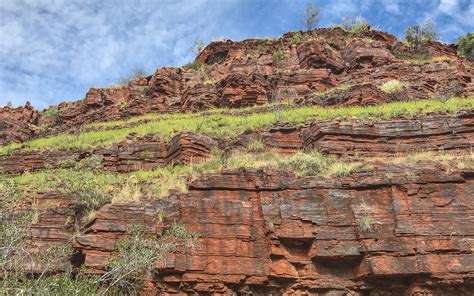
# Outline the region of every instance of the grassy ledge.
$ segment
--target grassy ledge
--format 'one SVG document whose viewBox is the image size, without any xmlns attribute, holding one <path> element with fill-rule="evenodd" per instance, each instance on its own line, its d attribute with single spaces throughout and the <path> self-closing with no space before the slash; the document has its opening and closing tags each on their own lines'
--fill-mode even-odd
<svg viewBox="0 0 474 296">
<path fill-rule="evenodd" d="M 463 110 L 474 110 L 474 97 L 468 98 L 453 98 L 446 101 L 436 100 L 421 100 L 389 103 L 375 106 L 331 108 L 327 108 L 316 106 L 307 106 L 250 114 L 221 114 L 216 111 L 192 115 L 188 114 L 169 114 L 158 121 L 148 122 L 140 125 L 111 130 L 101 130 L 84 132 L 78 135 L 66 134 L 32 140 L 19 144 L 12 144 L 0 146 L 0 155 L 6 155 L 16 148 L 23 151 L 44 150 L 54 151 L 61 150 L 74 149 L 81 150 L 99 147 L 107 147 L 114 143 L 124 141 L 131 132 L 140 135 L 152 135 L 167 141 L 174 135 L 181 132 L 194 132 L 206 134 L 220 138 L 232 138 L 243 132 L 267 127 L 278 122 L 289 122 L 300 124 L 310 120 L 322 121 L 336 119 L 380 120 L 401 117 L 415 117 L 434 112 L 444 112 L 453 113 Z M 107 125 L 114 126 L 113 121 Z"/>
</svg>

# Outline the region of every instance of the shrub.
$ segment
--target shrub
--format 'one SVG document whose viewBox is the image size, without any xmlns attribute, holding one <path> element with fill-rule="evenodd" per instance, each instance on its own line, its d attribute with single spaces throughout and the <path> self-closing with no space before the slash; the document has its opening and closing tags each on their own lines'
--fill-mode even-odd
<svg viewBox="0 0 474 296">
<path fill-rule="evenodd" d="M 12 277 L 2 278 L 0 281 L 0 290 L 7 295 L 55 295 L 66 296 L 70 295 L 85 296 L 91 296 L 100 295 L 99 290 L 99 286 L 97 285 L 95 277 L 73 277 L 66 273 L 61 273 L 56 275 L 46 276 L 39 279 L 31 278 L 22 278 Z"/>
<path fill-rule="evenodd" d="M 82 216 L 88 216 L 89 212 L 100 209 L 104 205 L 110 202 L 112 198 L 111 192 L 107 191 L 107 187 L 103 189 L 104 185 L 101 181 L 103 180 L 96 179 L 94 174 L 81 173 L 77 174 L 64 174 L 59 182 L 60 186 L 67 195 L 76 197 L 76 203 L 79 208 L 81 208 Z"/>
<path fill-rule="evenodd" d="M 334 162 L 332 158 L 325 156 L 318 152 L 304 153 L 299 152 L 287 159 L 283 160 L 282 165 L 284 168 L 288 168 L 293 170 L 297 173 L 302 175 L 311 176 L 315 176 L 322 173 L 328 169 L 330 165 Z"/>
<path fill-rule="evenodd" d="M 194 247 L 198 234 L 187 231 L 182 223 L 178 222 L 173 222 L 168 230 L 165 231 L 157 237 L 147 237 L 139 226 L 132 226 L 125 237 L 117 242 L 116 252 L 110 257 L 107 270 L 100 278 L 98 282 L 106 285 L 107 287 L 103 293 L 104 294 L 111 290 L 118 294 L 136 294 L 141 287 L 141 282 L 140 277 L 151 273 L 155 263 L 169 253 L 181 246 L 186 247 Z"/>
<path fill-rule="evenodd" d="M 100 155 L 95 154 L 97 155 L 92 155 L 83 159 L 76 163 L 76 169 L 91 170 L 93 171 L 102 169 L 103 167 L 103 157 Z"/>
<path fill-rule="evenodd" d="M 407 45 L 413 49 L 416 54 L 423 55 L 428 55 L 428 50 L 427 46 L 428 42 L 437 40 L 438 38 L 435 27 L 434 23 L 430 20 L 426 20 L 423 24 L 416 24 L 407 28 L 405 31 L 405 35 L 404 39 Z"/>
<path fill-rule="evenodd" d="M 54 124 L 58 123 L 60 120 L 60 111 L 58 107 L 54 106 L 47 109 L 43 112 L 42 117 L 47 120 L 51 120 L 53 123 Z"/>
<path fill-rule="evenodd" d="M 466 36 L 462 36 L 457 40 L 458 50 L 458 54 L 467 58 L 472 61 L 474 61 L 474 33 L 470 32 L 468 32 Z"/>
<path fill-rule="evenodd" d="M 283 50 L 280 48 L 279 48 L 273 53 L 272 60 L 274 64 L 276 64 L 283 60 L 285 58 L 285 54 Z"/>
<path fill-rule="evenodd" d="M 344 17 L 342 26 L 345 30 L 350 32 L 352 34 L 358 36 L 360 36 L 364 34 L 370 30 L 370 25 L 367 20 L 360 16 L 357 17 L 353 19 L 352 19 L 348 17 Z"/>
<path fill-rule="evenodd" d="M 318 23 L 320 18 L 319 16 L 321 11 L 320 8 L 315 8 L 312 3 L 307 3 L 307 4 L 304 17 L 303 17 L 302 21 L 306 29 L 309 31 L 313 30 Z"/>
<path fill-rule="evenodd" d="M 201 38 L 197 38 L 194 43 L 192 49 L 193 53 L 197 56 L 198 55 L 202 52 L 205 47 L 205 45 L 202 39 Z"/>
<path fill-rule="evenodd" d="M 398 80 L 389 80 L 391 81 L 384 82 L 379 88 L 383 91 L 387 93 L 391 93 L 400 91 L 404 89 L 406 85 L 404 84 L 406 83 L 401 82 Z"/>
<path fill-rule="evenodd" d="M 0 216 L 1 218 L 2 213 L 7 213 L 10 209 L 14 208 L 17 203 L 21 198 L 21 194 L 19 186 L 15 179 L 3 177 L 0 177 L 0 210 L 1 208 Z"/>
</svg>

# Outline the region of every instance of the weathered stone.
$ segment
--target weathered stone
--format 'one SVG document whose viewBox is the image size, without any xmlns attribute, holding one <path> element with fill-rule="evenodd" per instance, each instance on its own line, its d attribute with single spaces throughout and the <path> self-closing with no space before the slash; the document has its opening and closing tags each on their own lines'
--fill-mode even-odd
<svg viewBox="0 0 474 296">
<path fill-rule="evenodd" d="M 400 119 L 383 121 L 371 123 L 354 121 L 348 122 L 332 121 L 311 124 L 309 128 L 303 131 L 304 145 L 305 149 L 310 150 L 315 149 L 324 153 L 342 156 L 372 156 L 402 153 L 408 153 L 428 151 L 470 150 L 474 141 L 474 113 L 470 111 L 454 115 L 438 115 L 425 117 L 421 120 L 411 119 Z"/>
<path fill-rule="evenodd" d="M 37 134 L 37 128 L 35 128 L 38 118 L 38 112 L 34 110 L 28 101 L 24 107 L 13 108 L 6 106 L 0 109 L 0 145 L 6 144 L 12 142 L 16 142 L 16 143 L 27 140 L 31 138 Z"/>
<path fill-rule="evenodd" d="M 469 274 L 474 268 L 471 242 L 474 238 L 474 233 L 469 226 L 472 219 L 472 180 L 459 177 L 447 181 L 441 173 L 436 177 L 424 174 L 423 167 L 414 179 L 399 171 L 398 178 L 383 178 L 386 168 L 382 167 L 371 174 L 382 177 L 376 188 L 373 180 L 355 175 L 343 181 L 317 178 L 297 179 L 293 175 L 280 172 L 256 170 L 223 173 L 203 177 L 191 183 L 189 193 L 155 204 L 148 202 L 122 203 L 104 207 L 86 233 L 78 237 L 76 246 L 86 256 L 85 265 L 100 270 L 104 265 L 105 259 L 113 249 L 113 241 L 122 236 L 128 225 L 138 223 L 152 233 L 175 219 L 180 219 L 188 229 L 200 233 L 198 248 L 187 253 L 172 255 L 155 268 L 166 271 L 159 281 L 150 280 L 148 287 L 157 293 L 169 293 L 179 286 L 177 292 L 235 293 L 241 291 L 288 293 L 308 293 L 316 291 L 352 291 L 360 293 L 389 291 L 390 282 L 401 291 L 412 291 L 415 287 L 410 283 L 416 283 L 416 289 L 452 291 L 446 295 L 456 295 L 474 284 Z M 164 224 L 156 219 L 156 208 L 165 209 Z M 368 216 L 370 229 L 361 228 L 360 220 Z M 396 283 L 400 276 L 410 281 Z M 413 186 L 419 187 L 414 196 Z M 456 282 L 450 280 L 457 275 Z"/>
</svg>

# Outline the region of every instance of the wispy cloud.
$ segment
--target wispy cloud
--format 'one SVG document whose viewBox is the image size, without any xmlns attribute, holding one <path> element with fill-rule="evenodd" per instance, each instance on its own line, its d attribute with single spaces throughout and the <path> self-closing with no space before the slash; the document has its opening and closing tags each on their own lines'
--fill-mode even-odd
<svg viewBox="0 0 474 296">
<path fill-rule="evenodd" d="M 254 37 L 277 36 L 287 31 L 301 29 L 301 15 L 307 0 L 195 0 L 191 1 L 179 0 L 115 0 L 14 0 L 0 0 L 0 106 L 10 100 L 16 105 L 23 104 L 28 99 L 37 107 L 42 108 L 62 101 L 82 98 L 89 87 L 114 84 L 134 68 L 141 68 L 150 73 L 157 67 L 180 65 L 194 58 L 190 49 L 196 37 L 202 37 L 207 43 L 218 37 L 237 39 Z M 321 3 L 322 17 L 321 26 L 341 21 L 343 16 L 363 16 L 373 23 L 400 36 L 405 26 L 431 16 L 437 21 L 443 40 L 452 41 L 457 36 L 473 30 L 474 4 L 467 0 L 398 1 L 378 0 L 334 0 Z"/>
</svg>

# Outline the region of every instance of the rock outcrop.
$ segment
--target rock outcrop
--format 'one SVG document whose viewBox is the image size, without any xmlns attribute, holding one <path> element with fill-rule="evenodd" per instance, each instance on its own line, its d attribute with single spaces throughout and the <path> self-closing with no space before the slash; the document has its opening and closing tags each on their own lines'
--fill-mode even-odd
<svg viewBox="0 0 474 296">
<path fill-rule="evenodd" d="M 38 119 L 38 112 L 34 110 L 28 101 L 24 107 L 13 108 L 6 106 L 0 109 L 0 145 L 13 142 L 17 143 L 20 142 L 25 141 L 35 136 L 37 132 L 36 124 Z"/>
<path fill-rule="evenodd" d="M 127 172 L 139 170 L 147 170 L 172 164 L 198 162 L 211 155 L 212 148 L 224 148 L 231 150 L 244 146 L 251 139 L 258 139 L 275 152 L 287 154 L 305 150 L 317 150 L 327 154 L 342 157 L 371 157 L 401 153 L 432 151 L 470 151 L 474 144 L 474 111 L 464 111 L 454 115 L 441 114 L 422 117 L 391 120 L 371 121 L 338 120 L 309 123 L 305 126 L 299 127 L 293 124 L 280 124 L 265 130 L 240 136 L 235 143 L 219 143 L 214 139 L 206 135 L 187 133 L 176 135 L 168 144 L 151 136 L 141 137 L 134 137 L 110 147 L 79 151 L 68 150 L 62 151 L 35 151 L 27 152 L 13 151 L 10 155 L 0 156 L 0 167 L 4 173 L 13 174 L 36 171 L 46 168 L 71 167 L 76 163 L 93 157 L 104 170 L 115 172 Z M 352 87 L 349 92 L 362 91 L 366 86 Z M 366 100 L 365 104 L 374 104 L 378 101 L 374 97 L 373 101 Z M 344 92 L 340 97 L 344 98 Z"/>
<path fill-rule="evenodd" d="M 468 96 L 473 94 L 473 69 L 464 58 L 457 56 L 454 46 L 433 42 L 426 45 L 433 59 L 419 62 L 411 60 L 409 55 L 403 59 L 395 57 L 408 48 L 388 33 L 371 30 L 358 36 L 339 28 L 329 29 L 318 29 L 311 32 L 295 32 L 286 34 L 276 40 L 264 40 L 250 39 L 239 42 L 225 41 L 216 41 L 207 46 L 190 65 L 179 68 L 159 68 L 149 77 L 139 77 L 126 85 L 106 88 L 91 88 L 83 100 L 59 104 L 54 120 L 46 118 L 49 111 L 32 113 L 29 107 L 15 112 L 17 118 L 21 113 L 20 126 L 7 119 L 5 109 L 0 115 L 0 123 L 13 132 L 3 133 L 2 143 L 27 140 L 38 135 L 30 127 L 41 127 L 41 134 L 55 134 L 69 130 L 74 130 L 88 123 L 97 121 L 122 119 L 149 113 L 178 112 L 216 107 L 229 107 L 234 108 L 284 100 L 292 100 L 310 96 L 315 92 L 325 91 L 343 84 L 356 85 L 370 81 L 373 87 L 389 80 L 400 80 L 406 84 L 405 90 L 397 96 L 392 96 L 392 100 L 400 100 L 439 97 Z M 361 92 L 347 92 L 346 97 L 347 104 L 363 104 L 373 101 L 373 88 L 366 97 L 361 98 Z M 314 104 L 325 104 L 317 100 L 306 100 Z"/>
<path fill-rule="evenodd" d="M 166 251 L 162 261 L 151 261 L 153 272 L 140 278 L 144 283 L 142 295 L 444 295 L 471 295 L 474 290 L 474 160 L 474 110 L 469 109 L 474 90 L 472 63 L 457 55 L 455 46 L 432 42 L 426 44 L 431 59 L 415 61 L 413 49 L 397 41 L 393 35 L 373 30 L 357 33 L 338 28 L 288 33 L 277 39 L 211 42 L 189 65 L 178 68 L 159 68 L 150 76 L 136 78 L 116 87 L 90 89 L 83 100 L 63 103 L 38 112 L 30 106 L 0 109 L 0 186 L 1 218 L 13 219 L 23 213 L 31 214 L 27 252 L 40 255 L 55 246 L 73 247 L 75 253 L 50 268 L 49 274 L 81 270 L 80 277 L 103 274 L 108 268 L 109 258 L 118 248 L 117 243 L 134 224 L 140 226 L 146 236 L 158 237 L 178 221 L 199 236 L 193 248 Z M 377 105 L 392 102 L 432 98 L 441 101 L 426 106 L 436 106 L 436 112 L 418 109 L 419 103 L 394 104 L 371 113 L 375 108 L 348 108 L 341 110 L 310 110 L 313 105 L 326 107 Z M 163 113 L 110 124 L 89 124 L 109 120 L 125 119 L 149 113 Z M 178 115 L 174 114 L 215 108 L 239 108 L 263 104 L 268 105 L 238 110 L 212 110 Z M 60 146 L 77 148 L 58 150 L 50 144 L 59 139 L 76 141 Z M 27 142 L 36 137 L 59 135 L 69 135 L 44 141 Z M 27 277 L 35 278 L 43 266 L 31 266 Z M 295 116 L 291 114 L 293 122 L 285 122 L 283 117 L 296 105 Z M 387 90 L 381 84 L 397 79 L 394 89 Z M 254 116 L 239 116 L 260 113 L 267 117 L 261 122 Z M 451 100 L 443 105 L 442 101 L 455 96 L 471 98 Z M 131 172 L 167 167 L 153 172 Z M 190 124 L 183 128 L 171 124 Z"/>
<path fill-rule="evenodd" d="M 474 288 L 473 269 L 474 234 L 470 226 L 473 222 L 473 178 L 462 176 L 473 172 L 447 173 L 429 166 L 416 168 L 413 175 L 407 175 L 403 167 L 381 167 L 373 173 L 363 173 L 343 179 L 298 178 L 286 173 L 262 170 L 231 172 L 203 177 L 191 183 L 189 193 L 172 197 L 166 201 L 119 203 L 104 207 L 84 234 L 78 236 L 76 246 L 85 257 L 85 266 L 101 271 L 116 242 L 130 224 L 142 225 L 150 233 L 158 233 L 168 222 L 179 219 L 190 229 L 200 233 L 199 246 L 189 253 L 170 256 L 156 266 L 160 276 L 147 286 L 156 293 L 207 293 L 227 295 L 235 293 L 274 294 L 377 295 L 416 295 L 416 291 L 420 293 L 447 295 L 466 295 Z M 166 214 L 163 220 L 157 220 L 157 210 Z"/>
</svg>

